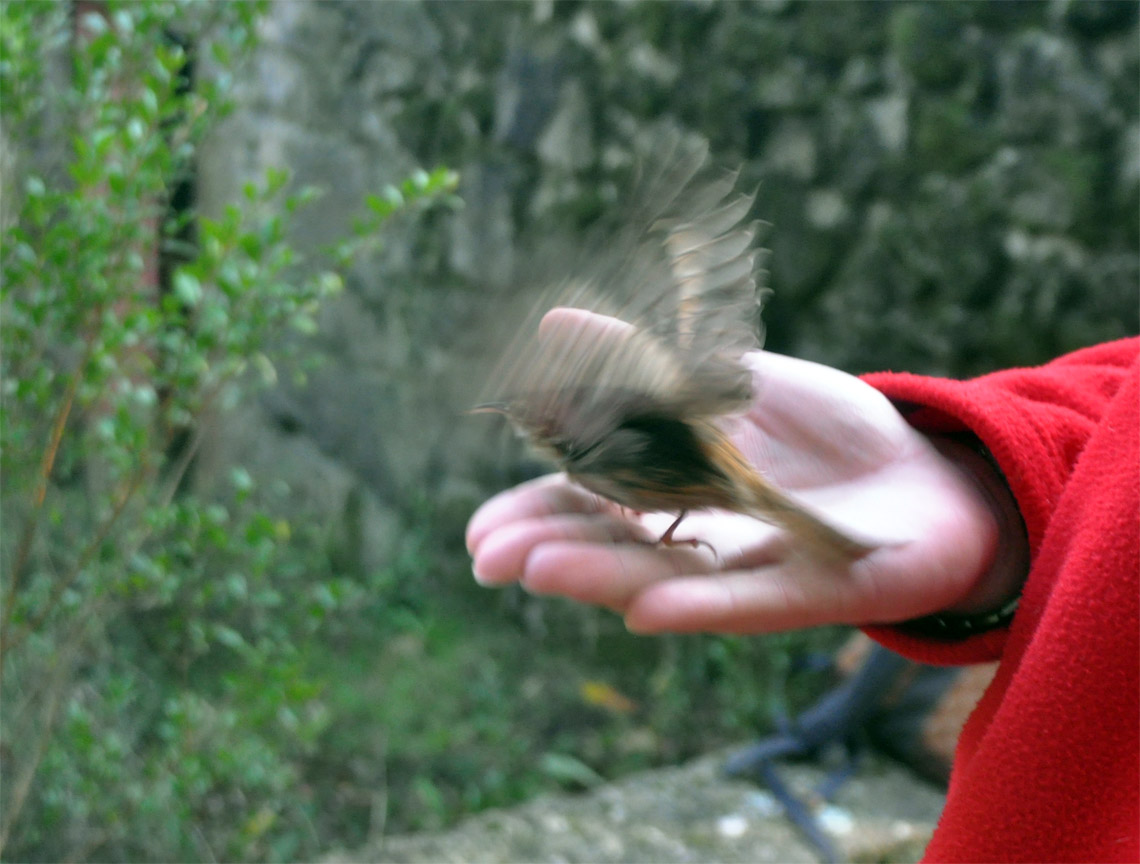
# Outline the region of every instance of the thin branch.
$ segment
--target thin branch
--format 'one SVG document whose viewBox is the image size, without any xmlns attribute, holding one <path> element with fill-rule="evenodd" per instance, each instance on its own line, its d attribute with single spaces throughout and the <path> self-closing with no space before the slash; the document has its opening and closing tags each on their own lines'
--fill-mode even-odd
<svg viewBox="0 0 1140 864">
<path fill-rule="evenodd" d="M 199 421 L 195 426 L 192 438 L 185 447 L 169 476 L 166 487 L 159 496 L 155 506 L 162 508 L 168 506 L 172 500 L 201 444 L 204 437 L 203 424 Z"/>
<path fill-rule="evenodd" d="M 135 475 L 110 514 L 96 534 L 90 541 L 65 577 L 57 580 L 50 595 L 37 615 L 26 622 L 23 627 L 13 633 L 7 633 L 0 637 L 0 659 L 4 656 L 7 650 L 18 647 L 29 634 L 41 627 L 58 603 L 65 591 L 73 584 L 88 565 L 110 533 L 138 489 L 147 470 L 145 463 Z M 3 666 L 0 662 L 0 679 L 3 674 Z"/>
<path fill-rule="evenodd" d="M 92 559 L 102 544 L 106 540 L 128 504 L 136 494 L 149 470 L 149 463 L 144 460 L 111 514 L 80 556 L 65 578 L 56 582 L 50 596 L 38 614 L 13 634 L 6 625 L 0 632 L 0 681 L 4 676 L 3 659 L 9 649 L 17 647 L 32 632 L 39 628 L 55 608 L 63 594 L 76 580 Z M 199 424 L 196 428 L 192 439 L 175 465 L 165 489 L 160 493 L 155 503 L 158 508 L 168 507 L 204 437 L 203 427 Z M 202 408 L 206 408 L 220 390 L 221 383 L 203 397 Z M 128 554 L 121 556 L 123 560 L 128 560 L 147 538 L 143 535 Z"/>
<path fill-rule="evenodd" d="M 56 582 L 51 594 L 38 614 L 13 634 L 6 633 L 0 637 L 0 659 L 4 656 L 8 649 L 17 647 L 29 633 L 38 629 L 54 609 L 65 591 L 72 585 L 90 562 L 139 488 L 148 469 L 145 462 L 136 473 L 127 489 L 120 498 L 111 514 L 97 533 L 86 547 L 66 577 Z M 2 662 L 0 662 L 0 679 L 3 674 Z"/>
<path fill-rule="evenodd" d="M 11 583 L 4 601 L 3 617 L 0 621 L 0 655 L 6 641 L 20 586 L 26 573 L 32 545 L 38 526 L 41 512 L 59 448 L 83 373 L 92 355 L 96 337 L 93 333 L 86 341 L 83 355 L 67 387 L 59 410 L 53 423 L 49 441 L 42 458 L 31 511 L 28 515 L 11 574 Z"/>
<path fill-rule="evenodd" d="M 62 701 L 65 688 L 66 671 L 70 658 L 69 654 L 57 658 L 55 673 L 53 677 L 44 716 L 41 721 L 39 739 L 35 747 L 32 758 L 16 782 L 7 802 L 5 819 L 0 829 L 0 854 L 2 854 L 25 803 L 41 762 L 50 742 L 59 708 Z"/>
</svg>

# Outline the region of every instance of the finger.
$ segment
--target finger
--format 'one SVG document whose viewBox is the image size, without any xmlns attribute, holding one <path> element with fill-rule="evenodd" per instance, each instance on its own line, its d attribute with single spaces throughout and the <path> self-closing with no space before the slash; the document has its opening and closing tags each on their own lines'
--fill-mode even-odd
<svg viewBox="0 0 1140 864">
<path fill-rule="evenodd" d="M 559 513 L 594 513 L 610 509 L 610 505 L 582 488 L 571 483 L 564 475 L 556 474 L 542 477 L 522 484 L 493 497 L 478 508 L 469 521 L 466 532 L 466 544 L 469 554 L 475 555 L 480 545 L 489 533 L 509 523 L 523 519 L 544 517 Z"/>
<path fill-rule="evenodd" d="M 560 595 L 585 603 L 605 606 L 620 611 L 625 609 L 633 598 L 653 583 L 693 574 L 708 573 L 715 567 L 715 556 L 703 547 L 653 545 L 635 542 L 612 545 L 566 542 L 552 542 L 535 547 L 526 560 L 523 578 L 524 587 L 535 593 Z"/>
<path fill-rule="evenodd" d="M 590 333 L 602 336 L 617 336 L 632 330 L 633 326 L 619 319 L 578 308 L 566 307 L 556 307 L 545 314 L 539 323 L 539 335 L 548 336 L 559 330 L 564 330 L 582 333 Z"/>
<path fill-rule="evenodd" d="M 776 632 L 835 623 L 849 623 L 855 619 L 864 590 L 851 574 L 819 571 L 812 576 L 803 572 L 803 566 L 818 567 L 817 564 L 798 565 L 792 561 L 775 566 L 746 571 L 736 571 L 702 579 L 682 578 L 648 585 L 627 607 L 625 613 L 626 624 L 632 632 L 711 632 L 741 634 Z"/>
<path fill-rule="evenodd" d="M 522 579 L 532 550 L 545 543 L 566 542 L 589 544 L 611 544 L 623 542 L 649 542 L 653 537 L 642 525 L 613 515 L 568 513 L 547 515 L 537 518 L 526 518 L 508 522 L 493 530 L 481 540 L 473 557 L 473 568 L 476 580 L 484 586 L 502 585 Z"/>
</svg>

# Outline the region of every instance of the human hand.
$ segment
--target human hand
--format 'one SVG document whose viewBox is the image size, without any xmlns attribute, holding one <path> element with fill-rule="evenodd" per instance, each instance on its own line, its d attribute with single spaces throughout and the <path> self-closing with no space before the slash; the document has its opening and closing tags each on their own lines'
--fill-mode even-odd
<svg viewBox="0 0 1140 864">
<path fill-rule="evenodd" d="M 751 517 L 719 511 L 697 512 L 686 517 L 676 537 L 700 539 L 701 544 L 655 545 L 651 543 L 676 514 L 633 514 L 557 475 L 526 483 L 488 501 L 471 517 L 466 541 L 479 582 L 488 586 L 519 582 L 535 593 L 553 593 L 616 610 L 634 631 L 768 632 L 831 623 L 861 624 L 900 621 L 941 610 L 972 612 L 998 606 L 1007 587 L 991 574 L 999 544 L 1000 514 L 973 474 L 958 465 L 969 458 L 947 442 L 936 445 L 911 427 L 880 392 L 854 377 L 825 366 L 765 352 L 751 352 L 745 358 L 755 377 L 757 398 L 748 414 L 730 422 L 732 440 L 766 477 L 834 527 L 878 545 L 869 555 L 848 563 L 827 562 L 798 552 L 788 534 Z M 598 317 L 597 326 L 611 329 L 617 322 Z"/>
</svg>

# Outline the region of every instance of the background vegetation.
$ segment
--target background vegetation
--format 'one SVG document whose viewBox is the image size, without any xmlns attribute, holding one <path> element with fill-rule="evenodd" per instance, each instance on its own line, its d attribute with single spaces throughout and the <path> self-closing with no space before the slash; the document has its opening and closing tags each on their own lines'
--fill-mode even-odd
<svg viewBox="0 0 1140 864">
<path fill-rule="evenodd" d="M 707 136 L 717 159 L 763 185 L 759 214 L 771 221 L 773 299 L 766 316 L 769 347 L 859 370 L 889 367 L 956 376 L 1047 359 L 1062 351 L 1136 331 L 1140 183 L 1135 3 L 750 3 L 66 4 L 5 2 L 2 7 L 0 98 L 3 114 L 0 598 L 0 852 L 6 860 L 301 859 L 385 832 L 438 827 L 469 811 L 691 755 L 754 734 L 823 685 L 805 660 L 843 635 L 826 631 L 758 639 L 632 638 L 611 615 L 472 585 L 461 543 L 464 520 L 481 495 L 540 469 L 455 422 L 484 326 L 515 293 L 533 236 L 577 233 L 612 210 L 638 143 L 665 123 Z M 313 495 L 315 473 L 337 494 Z"/>
<path fill-rule="evenodd" d="M 248 473 L 235 464 L 225 493 L 204 500 L 185 484 L 208 414 L 276 373 L 263 350 L 283 328 L 312 333 L 317 304 L 341 286 L 333 269 L 299 276 L 300 260 L 285 238 L 290 214 L 314 193 L 285 194 L 286 174 L 272 171 L 261 185 L 249 184 L 218 220 L 173 207 L 204 131 L 228 108 L 225 86 L 213 81 L 192 88 L 180 32 L 212 33 L 215 62 L 229 68 L 249 49 L 258 8 L 247 4 L 111 6 L 70 19 L 64 4 L 4 4 L 2 91 L 6 135 L 27 146 L 40 137 L 56 151 L 41 159 L 26 153 L 7 179 L 3 267 L 4 608 L 0 620 L 3 684 L 3 816 L 0 843 L 8 860 L 129 860 L 291 858 L 317 849 L 303 767 L 328 723 L 320 679 L 305 670 L 310 645 L 328 640 L 327 618 L 364 588 L 337 574 L 315 568 L 303 531 L 265 509 Z M 448 172 L 418 175 L 368 202 L 374 218 L 329 258 L 346 261 L 389 215 L 454 183 Z"/>
</svg>

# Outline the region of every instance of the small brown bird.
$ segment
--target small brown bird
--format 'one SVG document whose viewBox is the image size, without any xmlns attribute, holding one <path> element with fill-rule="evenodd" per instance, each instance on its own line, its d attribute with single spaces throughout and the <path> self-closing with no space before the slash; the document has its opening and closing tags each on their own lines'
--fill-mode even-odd
<svg viewBox="0 0 1140 864">
<path fill-rule="evenodd" d="M 528 326 L 506 352 L 491 380 L 485 402 L 474 410 L 504 413 L 531 441 L 554 456 L 574 482 L 629 509 L 679 514 L 660 541 L 668 544 L 687 511 L 712 507 L 745 514 L 788 529 L 807 552 L 832 560 L 849 561 L 867 554 L 872 548 L 827 525 L 762 477 L 716 422 L 748 408 L 753 400 L 752 377 L 742 358 L 746 351 L 759 347 L 756 223 L 744 223 L 755 197 L 735 193 L 735 174 L 698 182 L 708 149 L 674 141 L 671 155 L 640 184 L 636 233 L 612 235 L 587 268 L 587 275 L 560 286 L 538 306 L 535 317 L 555 306 L 582 308 L 626 321 L 630 326 L 599 324 L 599 319 L 564 315 L 543 327 Z"/>
</svg>

